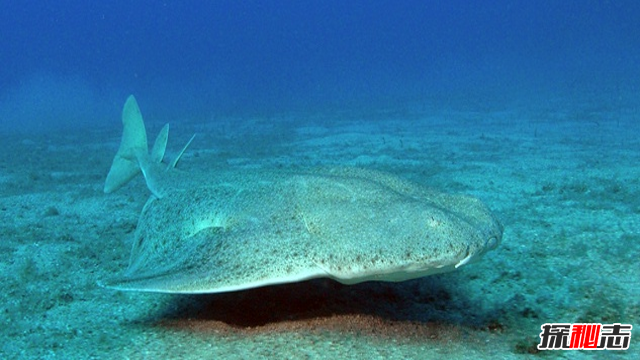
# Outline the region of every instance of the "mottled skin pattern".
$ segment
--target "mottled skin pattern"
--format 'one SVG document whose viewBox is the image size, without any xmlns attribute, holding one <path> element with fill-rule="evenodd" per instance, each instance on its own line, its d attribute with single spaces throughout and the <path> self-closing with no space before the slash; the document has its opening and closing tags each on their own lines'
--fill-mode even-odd
<svg viewBox="0 0 640 360">
<path fill-rule="evenodd" d="M 400 281 L 447 271 L 478 259 L 487 251 L 493 249 L 501 240 L 502 228 L 486 207 L 476 198 L 440 193 L 384 173 L 352 168 L 324 168 L 299 172 L 248 170 L 195 174 L 185 174 L 172 170 L 164 185 L 165 193 L 162 198 L 151 197 L 143 209 L 137 229 L 129 267 L 124 276 L 106 284 L 111 287 L 124 290 L 195 293 L 211 293 L 237 290 L 320 277 L 329 277 L 348 284 L 371 280 Z"/>
</svg>

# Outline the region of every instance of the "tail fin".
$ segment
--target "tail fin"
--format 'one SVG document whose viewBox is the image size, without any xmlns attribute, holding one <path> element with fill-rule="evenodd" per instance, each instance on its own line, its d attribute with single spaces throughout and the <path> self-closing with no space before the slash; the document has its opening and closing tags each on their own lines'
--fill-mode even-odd
<svg viewBox="0 0 640 360">
<path fill-rule="evenodd" d="M 150 161 L 160 163 L 164 156 L 166 148 L 168 136 L 168 124 L 163 127 L 154 144 L 151 154 L 148 154 L 148 147 L 146 130 L 140 110 L 136 101 L 133 95 L 128 97 L 124 106 L 122 115 L 123 129 L 123 133 L 119 149 L 115 156 L 111 167 L 105 182 L 104 193 L 110 193 L 115 191 L 123 186 L 136 176 L 141 170 L 145 163 Z"/>
</svg>

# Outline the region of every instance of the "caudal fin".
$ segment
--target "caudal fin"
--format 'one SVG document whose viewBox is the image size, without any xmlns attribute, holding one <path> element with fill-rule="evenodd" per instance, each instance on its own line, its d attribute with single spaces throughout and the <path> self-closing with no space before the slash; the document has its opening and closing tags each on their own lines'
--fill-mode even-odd
<svg viewBox="0 0 640 360">
<path fill-rule="evenodd" d="M 164 156 L 166 148 L 168 136 L 168 124 L 164 126 L 157 138 L 153 147 L 151 154 L 148 154 L 148 147 L 146 130 L 140 110 L 134 96 L 130 94 L 124 106 L 122 115 L 123 129 L 123 133 L 119 149 L 115 156 L 111 167 L 106 179 L 104 189 L 104 193 L 110 193 L 122 187 L 137 175 L 141 171 L 141 167 L 148 161 L 160 163 Z"/>
</svg>

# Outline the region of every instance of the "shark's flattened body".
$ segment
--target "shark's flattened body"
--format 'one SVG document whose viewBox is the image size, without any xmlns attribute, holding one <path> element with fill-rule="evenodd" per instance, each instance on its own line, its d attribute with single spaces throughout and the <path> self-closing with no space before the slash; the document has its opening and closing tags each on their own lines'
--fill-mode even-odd
<svg viewBox="0 0 640 360">
<path fill-rule="evenodd" d="M 183 174 L 172 168 L 178 159 L 168 166 L 161 164 L 169 128 L 163 129 L 151 152 L 147 154 L 146 135 L 135 99 L 129 97 L 123 113 L 125 132 L 121 146 L 106 182 L 105 191 L 110 193 L 125 184 L 141 169 L 153 194 L 144 207 L 137 228 L 129 266 L 124 276 L 107 283 L 108 287 L 123 290 L 187 293 L 217 293 L 325 277 L 349 284 L 372 280 L 401 281 L 448 271 L 478 259 L 499 244 L 503 229 L 487 208 L 473 197 L 440 193 L 381 172 L 350 168 L 328 168 L 294 172 L 280 171 L 233 171 L 198 174 Z"/>
</svg>

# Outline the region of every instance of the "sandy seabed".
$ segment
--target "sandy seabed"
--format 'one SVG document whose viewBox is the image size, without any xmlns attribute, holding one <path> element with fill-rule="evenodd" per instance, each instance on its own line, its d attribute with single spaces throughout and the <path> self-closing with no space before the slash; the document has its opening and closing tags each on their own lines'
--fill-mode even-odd
<svg viewBox="0 0 640 360">
<path fill-rule="evenodd" d="M 465 358 L 490 359 L 532 357 L 586 358 L 595 354 L 584 351 L 537 352 L 541 324 L 549 322 L 590 323 L 632 323 L 634 327 L 630 348 L 627 352 L 605 351 L 598 356 L 640 358 L 640 265 L 640 105 L 618 107 L 571 103 L 534 109 L 514 105 L 470 111 L 423 108 L 406 108 L 373 113 L 322 115 L 289 114 L 278 117 L 219 118 L 204 122 L 181 118 L 172 123 L 169 146 L 176 153 L 194 132 L 199 134 L 179 165 L 182 170 L 267 167 L 294 168 L 332 164 L 384 170 L 443 191 L 470 194 L 481 198 L 506 226 L 502 245 L 479 262 L 454 272 L 401 283 L 366 283 L 347 287 L 326 279 L 216 295 L 174 295 L 120 292 L 100 288 L 95 283 L 125 270 L 138 216 L 149 194 L 141 176 L 114 194 L 102 194 L 104 179 L 120 141 L 120 121 L 104 128 L 31 135 L 3 135 L 0 162 L 0 279 L 2 286 L 0 309 L 0 358 L 11 359 L 176 359 L 288 359 L 345 358 L 390 359 Z M 147 118 L 151 139 L 162 125 Z"/>
</svg>

